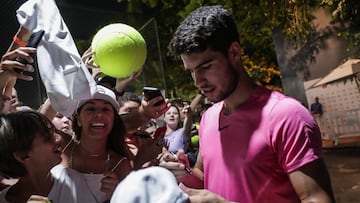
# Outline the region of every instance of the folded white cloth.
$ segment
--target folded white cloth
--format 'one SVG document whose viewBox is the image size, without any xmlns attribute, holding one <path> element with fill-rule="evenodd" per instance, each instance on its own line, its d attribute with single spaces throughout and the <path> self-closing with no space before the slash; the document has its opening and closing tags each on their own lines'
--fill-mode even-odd
<svg viewBox="0 0 360 203">
<path fill-rule="evenodd" d="M 184 203 L 188 201 L 188 195 L 183 192 L 178 186 L 176 180 L 174 176 L 171 172 L 166 169 L 159 167 L 154 166 L 136 171 L 131 172 L 124 180 L 119 183 L 114 192 L 111 199 L 110 203 Z"/>
<path fill-rule="evenodd" d="M 56 5 L 54 0 L 28 0 L 17 11 L 17 18 L 20 24 L 32 32 L 36 32 L 43 29 L 45 33 L 37 49 L 37 58 L 40 75 L 50 100 L 54 109 L 66 116 L 71 116 L 75 109 L 79 100 L 88 99 L 96 92 L 96 84 L 94 80 L 83 62 L 70 33 Z"/>
</svg>

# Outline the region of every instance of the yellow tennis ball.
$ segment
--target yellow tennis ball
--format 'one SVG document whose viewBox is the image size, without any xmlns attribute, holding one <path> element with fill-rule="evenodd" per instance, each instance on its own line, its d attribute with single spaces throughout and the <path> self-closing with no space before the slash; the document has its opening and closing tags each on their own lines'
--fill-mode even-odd
<svg viewBox="0 0 360 203">
<path fill-rule="evenodd" d="M 95 35 L 90 46 L 95 53 L 93 57 L 95 64 L 99 66 L 102 72 L 110 76 L 117 78 L 124 78 L 129 76 L 133 73 L 137 71 L 144 65 L 146 58 L 147 51 L 146 48 L 146 43 L 143 37 L 137 30 L 130 26 L 122 23 L 115 23 L 106 26 L 100 29 Z"/>
<path fill-rule="evenodd" d="M 191 137 L 191 145 L 194 146 L 199 146 L 199 135 L 195 135 Z"/>
</svg>

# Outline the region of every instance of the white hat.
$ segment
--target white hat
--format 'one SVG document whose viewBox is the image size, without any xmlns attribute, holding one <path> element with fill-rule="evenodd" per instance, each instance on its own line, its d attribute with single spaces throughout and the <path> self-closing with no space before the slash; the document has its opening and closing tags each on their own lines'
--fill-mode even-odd
<svg viewBox="0 0 360 203">
<path fill-rule="evenodd" d="M 103 100 L 108 102 L 117 110 L 119 110 L 119 104 L 116 99 L 116 97 L 113 91 L 101 85 L 97 85 L 96 87 L 96 91 L 92 96 L 92 97 L 88 99 L 82 100 L 78 103 L 77 108 L 78 109 L 86 103 L 91 100 L 97 99 L 99 100 Z"/>
<path fill-rule="evenodd" d="M 179 187 L 174 176 L 171 172 L 164 168 L 155 166 L 131 172 L 124 180 L 119 183 L 114 192 L 111 198 L 110 203 L 135 203 L 133 202 L 142 203 L 183 203 L 188 202 L 188 195 L 183 192 Z"/>
</svg>

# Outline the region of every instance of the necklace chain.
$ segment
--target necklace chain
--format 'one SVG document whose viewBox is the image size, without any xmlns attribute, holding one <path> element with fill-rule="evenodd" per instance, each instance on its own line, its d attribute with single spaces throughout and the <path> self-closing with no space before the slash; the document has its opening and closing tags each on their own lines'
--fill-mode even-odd
<svg viewBox="0 0 360 203">
<path fill-rule="evenodd" d="M 106 150 L 104 153 L 100 154 L 93 154 L 89 153 L 84 149 L 80 146 L 79 147 L 80 151 L 82 152 L 86 155 L 92 157 L 100 157 L 106 155 L 104 154 L 109 154 Z"/>
<path fill-rule="evenodd" d="M 73 166 L 74 154 L 78 144 L 75 143 L 73 147 L 72 148 L 70 155 L 69 164 L 69 168 L 73 168 Z M 104 154 L 107 154 L 106 164 L 105 168 L 106 166 L 106 172 L 109 169 L 110 161 L 111 158 L 109 152 L 105 152 Z M 89 154 L 87 154 L 88 156 L 93 157 L 101 157 L 102 154 L 95 155 Z M 79 147 L 81 151 L 84 151 L 82 152 L 86 153 L 85 151 L 80 148 L 82 147 Z"/>
</svg>

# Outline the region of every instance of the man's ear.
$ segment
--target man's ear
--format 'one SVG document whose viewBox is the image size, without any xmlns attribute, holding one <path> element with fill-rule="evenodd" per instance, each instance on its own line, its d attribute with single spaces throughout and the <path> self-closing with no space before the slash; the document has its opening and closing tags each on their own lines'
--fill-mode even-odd
<svg viewBox="0 0 360 203">
<path fill-rule="evenodd" d="M 241 56 L 243 55 L 243 51 L 238 42 L 234 41 L 235 42 L 232 42 L 228 50 L 228 55 L 229 59 L 233 62 L 237 62 L 241 61 Z"/>
<path fill-rule="evenodd" d="M 21 163 L 24 163 L 29 157 L 28 153 L 26 152 L 14 152 L 13 155 L 16 160 Z"/>
</svg>

